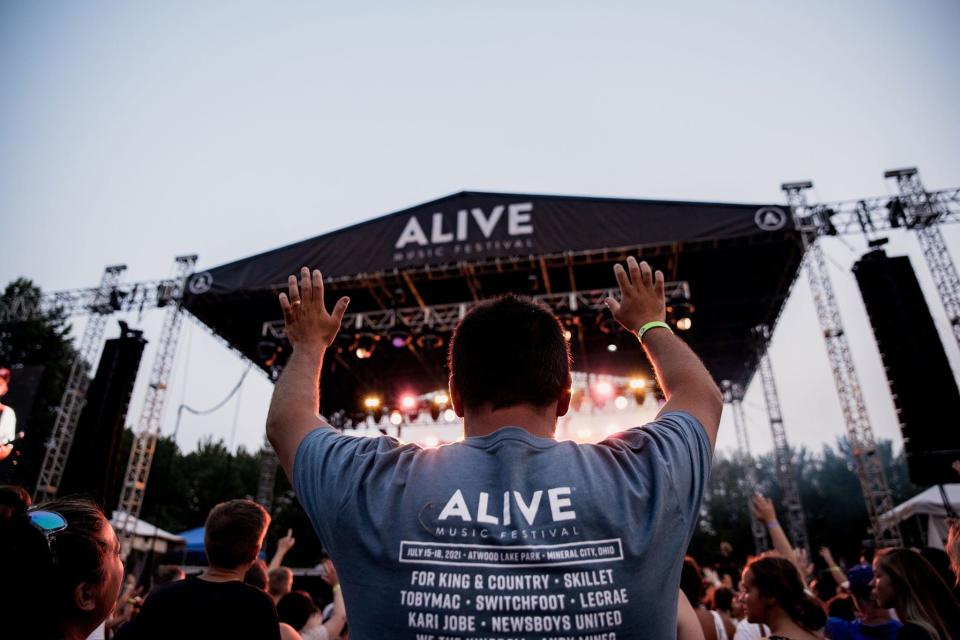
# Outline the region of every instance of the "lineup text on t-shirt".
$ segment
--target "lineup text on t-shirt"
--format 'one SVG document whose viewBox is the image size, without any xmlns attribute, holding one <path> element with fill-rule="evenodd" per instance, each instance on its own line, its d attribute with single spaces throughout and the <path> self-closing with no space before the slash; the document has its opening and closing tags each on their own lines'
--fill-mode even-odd
<svg viewBox="0 0 960 640">
<path fill-rule="evenodd" d="M 456 489 L 433 524 L 433 541 L 401 540 L 398 560 L 410 569 L 398 598 L 416 640 L 470 639 L 475 640 L 615 640 L 623 621 L 622 607 L 631 603 L 627 587 L 619 586 L 617 572 L 624 557 L 621 538 L 584 540 L 584 533 L 578 529 L 571 487 L 552 487 L 525 495 L 517 491 L 498 492 L 495 497 L 482 490 L 473 502 Z"/>
</svg>

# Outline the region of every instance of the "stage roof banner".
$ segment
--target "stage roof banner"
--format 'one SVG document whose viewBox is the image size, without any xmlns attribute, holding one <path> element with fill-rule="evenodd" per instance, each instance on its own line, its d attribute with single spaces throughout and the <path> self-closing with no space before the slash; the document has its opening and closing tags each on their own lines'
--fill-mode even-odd
<svg viewBox="0 0 960 640">
<path fill-rule="evenodd" d="M 189 282 L 188 295 L 225 293 L 236 290 L 252 290 L 282 286 L 289 274 L 296 273 L 302 265 L 321 267 L 326 278 L 346 277 L 364 273 L 388 272 L 439 264 L 451 264 L 527 255 L 550 255 L 608 249 L 730 239 L 794 229 L 787 208 L 779 205 L 755 205 L 463 192 L 195 274 Z"/>
</svg>

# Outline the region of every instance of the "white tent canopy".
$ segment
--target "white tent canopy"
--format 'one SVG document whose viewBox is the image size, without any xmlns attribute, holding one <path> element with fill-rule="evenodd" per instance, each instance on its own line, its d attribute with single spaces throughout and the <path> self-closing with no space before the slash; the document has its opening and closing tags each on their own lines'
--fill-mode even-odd
<svg viewBox="0 0 960 640">
<path fill-rule="evenodd" d="M 128 520 L 124 530 L 130 534 L 132 528 L 134 549 L 146 551 L 153 550 L 160 554 L 167 551 L 168 547 L 179 544 L 183 545 L 187 543 L 184 538 L 160 528 L 141 519 L 133 519 L 132 521 Z M 125 515 L 123 511 L 113 511 L 111 523 L 118 532 Z"/>
<path fill-rule="evenodd" d="M 940 491 L 938 486 L 933 486 L 900 504 L 891 510 L 881 515 L 881 521 L 886 522 L 893 521 L 899 523 L 914 516 L 928 516 L 927 537 L 927 545 L 932 547 L 943 548 L 947 530 L 945 519 L 947 514 Z M 955 512 L 960 513 L 960 484 L 945 484 L 944 487 L 949 503 Z"/>
</svg>

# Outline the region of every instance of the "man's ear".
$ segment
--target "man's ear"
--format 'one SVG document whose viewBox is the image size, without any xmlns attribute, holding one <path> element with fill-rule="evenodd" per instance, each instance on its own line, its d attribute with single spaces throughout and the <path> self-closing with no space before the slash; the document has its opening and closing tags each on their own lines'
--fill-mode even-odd
<svg viewBox="0 0 960 640">
<path fill-rule="evenodd" d="M 74 589 L 73 597 L 75 606 L 81 611 L 87 612 L 91 612 L 96 610 L 98 603 L 99 588 L 95 584 L 88 582 L 80 582 Z"/>
<path fill-rule="evenodd" d="M 456 386 L 452 375 L 450 375 L 448 383 L 450 400 L 453 408 L 457 417 L 462 418 L 464 417 L 463 405 L 459 390 Z"/>
<path fill-rule="evenodd" d="M 566 380 L 565 386 L 558 400 L 556 416 L 561 417 L 568 413 L 572 396 L 572 376 L 568 373 Z"/>
</svg>

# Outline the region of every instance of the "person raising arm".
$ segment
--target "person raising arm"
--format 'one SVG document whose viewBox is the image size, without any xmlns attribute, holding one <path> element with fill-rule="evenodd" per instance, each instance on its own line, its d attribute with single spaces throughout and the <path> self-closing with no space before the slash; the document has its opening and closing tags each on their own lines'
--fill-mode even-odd
<svg viewBox="0 0 960 640">
<path fill-rule="evenodd" d="M 309 433 L 319 427 L 331 427 L 319 416 L 320 375 L 324 354 L 338 333 L 343 316 L 349 303 L 349 297 L 341 297 L 328 314 L 324 304 L 324 287 L 321 271 L 302 267 L 299 287 L 295 275 L 288 278 L 288 294 L 281 293 L 279 299 L 285 322 L 286 335 L 294 349 L 275 387 L 268 412 L 266 427 L 268 437 L 288 478 L 293 482 L 293 465 L 299 443 Z"/>
</svg>

